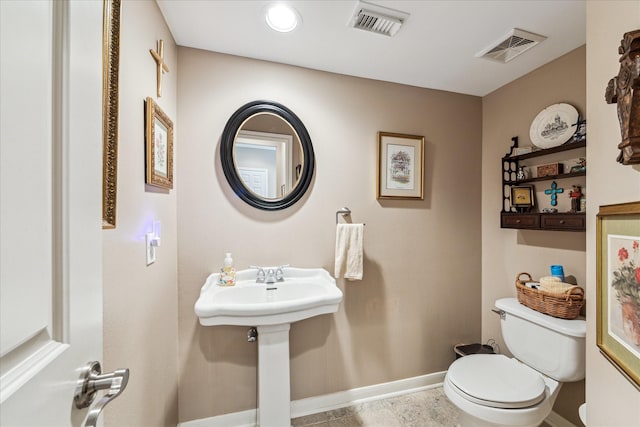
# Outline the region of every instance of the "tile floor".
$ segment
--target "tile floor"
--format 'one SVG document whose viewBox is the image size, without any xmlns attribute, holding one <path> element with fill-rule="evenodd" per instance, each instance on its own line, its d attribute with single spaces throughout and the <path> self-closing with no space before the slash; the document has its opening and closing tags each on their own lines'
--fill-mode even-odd
<svg viewBox="0 0 640 427">
<path fill-rule="evenodd" d="M 292 420 L 293 427 L 350 427 L 354 426 L 375 427 L 449 427 L 458 425 L 459 410 L 448 401 L 441 387 L 376 401 L 367 402 L 353 406 L 297 418 Z"/>
</svg>

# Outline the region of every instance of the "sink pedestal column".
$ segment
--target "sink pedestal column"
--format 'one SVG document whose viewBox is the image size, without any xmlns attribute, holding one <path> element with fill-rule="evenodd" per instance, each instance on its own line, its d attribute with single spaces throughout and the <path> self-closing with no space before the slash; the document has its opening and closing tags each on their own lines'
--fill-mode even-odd
<svg viewBox="0 0 640 427">
<path fill-rule="evenodd" d="M 289 334 L 290 324 L 257 326 L 258 336 L 258 427 L 282 427 L 291 425 L 290 400 Z"/>
</svg>

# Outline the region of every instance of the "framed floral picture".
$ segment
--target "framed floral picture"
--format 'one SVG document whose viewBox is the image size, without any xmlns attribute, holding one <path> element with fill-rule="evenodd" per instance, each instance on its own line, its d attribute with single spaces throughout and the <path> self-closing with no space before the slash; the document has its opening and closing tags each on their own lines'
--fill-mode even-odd
<svg viewBox="0 0 640 427">
<path fill-rule="evenodd" d="M 601 351 L 636 387 L 640 388 L 640 202 L 601 206 L 597 218 L 597 344 Z"/>
<path fill-rule="evenodd" d="M 146 111 L 145 119 L 146 125 L 146 130 L 145 134 L 146 140 L 146 183 L 155 186 L 167 189 L 172 189 L 173 185 L 173 123 L 154 101 L 151 97 L 147 97 L 145 105 Z"/>
<path fill-rule="evenodd" d="M 377 173 L 377 199 L 424 199 L 423 189 L 424 181 L 424 137 L 420 136 L 383 132 L 378 132 Z"/>
</svg>

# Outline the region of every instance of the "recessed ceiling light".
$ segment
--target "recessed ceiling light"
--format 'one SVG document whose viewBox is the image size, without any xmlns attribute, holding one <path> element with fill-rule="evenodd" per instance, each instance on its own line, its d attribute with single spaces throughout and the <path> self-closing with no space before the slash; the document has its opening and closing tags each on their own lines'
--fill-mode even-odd
<svg viewBox="0 0 640 427">
<path fill-rule="evenodd" d="M 270 5 L 266 12 L 266 21 L 270 28 L 276 31 L 283 32 L 289 32 L 295 29 L 300 21 L 300 17 L 296 10 L 289 6 L 281 3 Z"/>
</svg>

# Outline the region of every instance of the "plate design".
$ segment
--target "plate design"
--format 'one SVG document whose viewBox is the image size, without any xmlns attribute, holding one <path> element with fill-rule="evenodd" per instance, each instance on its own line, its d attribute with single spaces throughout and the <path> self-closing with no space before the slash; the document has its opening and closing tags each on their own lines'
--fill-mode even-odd
<svg viewBox="0 0 640 427">
<path fill-rule="evenodd" d="M 558 103 L 550 106 L 541 111 L 535 118 L 532 123 L 530 130 L 530 137 L 533 144 L 538 147 L 543 149 L 555 147 L 559 146 L 570 140 L 577 130 L 578 112 L 572 105 L 564 103 Z"/>
</svg>

